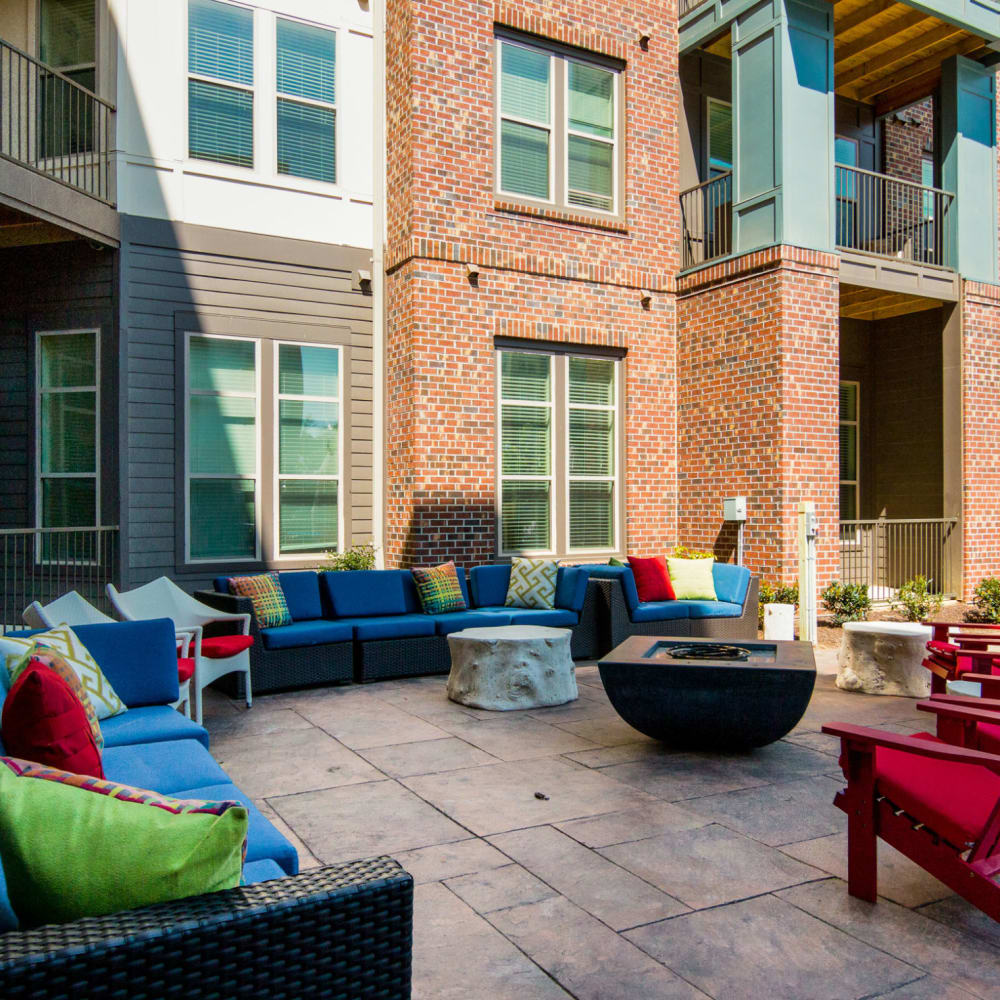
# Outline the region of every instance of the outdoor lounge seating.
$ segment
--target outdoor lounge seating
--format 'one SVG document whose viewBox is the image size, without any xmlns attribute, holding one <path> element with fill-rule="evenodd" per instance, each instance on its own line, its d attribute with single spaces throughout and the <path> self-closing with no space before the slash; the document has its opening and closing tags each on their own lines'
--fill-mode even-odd
<svg viewBox="0 0 1000 1000">
<path fill-rule="evenodd" d="M 401 998 L 409 996 L 412 879 L 388 857 L 356 862 L 299 875 L 296 849 L 233 783 L 209 753 L 207 731 L 167 706 L 178 694 L 174 628 L 170 619 L 79 626 L 77 633 L 129 709 L 101 723 L 105 741 L 103 760 L 106 778 L 178 798 L 241 801 L 251 813 L 243 875 L 248 886 L 131 911 L 32 930 L 19 931 L 7 901 L 0 869 L 0 993 L 6 998 L 91 996 L 105 991 L 109 969 L 125 979 L 128 995 L 164 995 L 164 977 L 169 977 L 170 990 L 186 997 L 218 996 L 222 992 L 256 997 L 309 995 L 322 984 L 343 980 L 350 987 L 344 995 L 369 995 Z"/>
<path fill-rule="evenodd" d="M 960 682 L 960 686 L 973 684 L 981 679 L 980 674 L 988 676 L 1000 672 L 1000 653 L 995 649 L 989 649 L 986 642 L 977 638 L 967 644 L 964 636 L 952 634 L 955 641 L 945 641 L 932 638 L 927 644 L 927 654 L 921 664 L 931 672 L 931 694 L 947 694 L 950 685 Z"/>
</svg>

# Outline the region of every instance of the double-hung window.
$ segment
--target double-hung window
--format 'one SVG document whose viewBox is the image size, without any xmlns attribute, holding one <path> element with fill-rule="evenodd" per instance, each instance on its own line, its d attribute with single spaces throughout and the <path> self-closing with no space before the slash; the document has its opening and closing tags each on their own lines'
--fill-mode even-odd
<svg viewBox="0 0 1000 1000">
<path fill-rule="evenodd" d="M 707 105 L 706 155 L 708 166 L 708 175 L 709 179 L 733 170 L 733 125 L 731 104 L 714 98 L 708 98 Z"/>
<path fill-rule="evenodd" d="M 546 204 L 578 213 L 620 214 L 621 148 L 621 71 L 604 62 L 506 37 L 497 37 L 497 195 Z"/>
<path fill-rule="evenodd" d="M 277 173 L 333 183 L 336 179 L 336 35 L 334 31 L 279 18 L 276 31 L 277 87 Z"/>
<path fill-rule="evenodd" d="M 619 398 L 620 362 L 615 359 L 503 349 L 499 353 L 499 467 L 500 549 L 503 554 L 616 551 L 619 546 Z"/>
<path fill-rule="evenodd" d="M 96 19 L 95 0 L 41 0 L 39 7 L 39 54 L 42 61 L 81 86 L 93 92 L 96 88 Z M 90 151 L 93 147 L 93 104 L 82 99 L 79 92 L 59 76 L 43 72 L 39 78 L 38 110 L 40 154 L 43 158 L 63 156 Z"/>
<path fill-rule="evenodd" d="M 188 0 L 188 137 L 189 155 L 194 158 L 246 167 L 254 167 L 254 39 L 252 10 L 217 0 Z"/>
<path fill-rule="evenodd" d="M 839 437 L 840 519 L 849 521 L 859 519 L 859 465 L 858 458 L 860 413 L 859 406 L 860 384 L 855 381 L 841 381 L 839 388 Z"/>
</svg>

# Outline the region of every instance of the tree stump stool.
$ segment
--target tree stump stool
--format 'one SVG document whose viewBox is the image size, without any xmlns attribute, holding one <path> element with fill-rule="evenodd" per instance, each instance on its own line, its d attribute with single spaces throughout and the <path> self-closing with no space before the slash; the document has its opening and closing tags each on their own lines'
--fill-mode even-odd
<svg viewBox="0 0 1000 1000">
<path fill-rule="evenodd" d="M 835 684 L 843 690 L 874 694 L 927 698 L 930 693 L 930 672 L 921 665 L 932 629 L 915 623 L 881 622 L 852 622 L 844 625 L 841 645 L 838 656 L 838 673 Z"/>
</svg>

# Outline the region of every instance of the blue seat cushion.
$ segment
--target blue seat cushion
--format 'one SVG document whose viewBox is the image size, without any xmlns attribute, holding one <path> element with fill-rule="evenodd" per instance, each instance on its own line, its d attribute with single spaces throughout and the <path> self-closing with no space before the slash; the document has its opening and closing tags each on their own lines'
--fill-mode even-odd
<svg viewBox="0 0 1000 1000">
<path fill-rule="evenodd" d="M 12 909 L 7 895 L 5 878 L 2 866 L 0 864 L 0 934 L 17 929 L 19 925 L 17 918 Z"/>
<path fill-rule="evenodd" d="M 427 637 L 435 635 L 435 616 L 414 613 L 389 616 L 350 619 L 354 629 L 354 638 L 360 641 L 382 639 Z"/>
<path fill-rule="evenodd" d="M 477 608 L 504 606 L 508 589 L 511 569 L 509 565 L 484 565 L 473 567 L 470 572 L 472 605 Z"/>
<path fill-rule="evenodd" d="M 575 627 L 578 623 L 579 617 L 577 612 L 562 608 L 553 609 L 511 609 L 512 614 L 511 619 L 513 625 L 532 625 L 558 628 Z"/>
<path fill-rule="evenodd" d="M 347 571 L 325 572 L 321 574 L 321 587 L 327 591 L 332 609 L 338 618 L 403 614 L 407 611 L 406 600 L 404 593 L 404 576 L 413 581 L 409 571 L 387 570 L 353 570 Z"/>
<path fill-rule="evenodd" d="M 350 642 L 354 636 L 351 626 L 340 621 L 318 620 L 295 621 L 288 625 L 262 629 L 261 636 L 264 648 L 273 650 L 321 645 L 340 642 Z"/>
<path fill-rule="evenodd" d="M 631 613 L 631 621 L 636 622 L 643 622 L 688 619 L 689 615 L 688 605 L 695 602 L 673 601 L 665 601 L 661 602 L 649 602 L 639 603 Z"/>
<path fill-rule="evenodd" d="M 727 617 L 739 617 L 743 611 L 743 605 L 734 603 L 719 601 L 708 601 L 687 600 L 675 602 L 687 606 L 688 616 L 692 619 L 697 619 Z"/>
<path fill-rule="evenodd" d="M 469 628 L 493 627 L 511 625 L 511 609 L 491 609 L 459 612 L 451 612 L 433 615 L 437 635 L 446 635 Z"/>
<path fill-rule="evenodd" d="M 298 873 L 298 856 L 294 847 L 259 811 L 248 796 L 231 783 L 219 784 L 188 788 L 172 794 L 175 798 L 214 801 L 239 801 L 248 808 L 249 822 L 246 863 L 267 859 L 274 860 L 288 876 Z"/>
<path fill-rule="evenodd" d="M 107 748 L 103 755 L 104 776 L 111 781 L 173 797 L 179 790 L 196 785 L 210 785 L 226 783 L 230 779 L 205 747 L 195 740 L 183 740 Z"/>
<path fill-rule="evenodd" d="M 749 569 L 734 564 L 714 562 L 712 570 L 715 590 L 718 601 L 742 605 L 744 604 L 751 576 Z"/>
<path fill-rule="evenodd" d="M 582 610 L 586 593 L 587 583 L 589 579 L 589 571 L 582 567 L 560 567 L 558 571 L 556 591 L 554 603 L 556 608 L 567 609 L 578 613 Z"/>
<path fill-rule="evenodd" d="M 181 740 L 198 740 L 206 749 L 209 745 L 209 736 L 204 728 L 172 708 L 163 705 L 132 708 L 120 715 L 103 720 L 100 724 L 106 748 L 119 746 Z"/>
<path fill-rule="evenodd" d="M 267 858 L 244 864 L 243 871 L 243 884 L 247 885 L 285 877 L 287 873 L 274 860 Z"/>
<path fill-rule="evenodd" d="M 323 617 L 323 610 L 320 596 L 319 577 L 317 571 L 308 570 L 304 571 L 284 571 L 279 573 L 279 579 L 289 612 L 294 622 L 311 621 Z"/>
</svg>

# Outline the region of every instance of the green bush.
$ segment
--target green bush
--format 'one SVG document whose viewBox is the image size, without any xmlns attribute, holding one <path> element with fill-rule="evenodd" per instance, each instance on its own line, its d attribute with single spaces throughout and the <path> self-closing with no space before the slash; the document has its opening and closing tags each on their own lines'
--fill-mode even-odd
<svg viewBox="0 0 1000 1000">
<path fill-rule="evenodd" d="M 975 588 L 972 602 L 973 608 L 965 614 L 965 621 L 976 623 L 1000 623 L 1000 579 L 990 577 L 982 580 Z"/>
<path fill-rule="evenodd" d="M 831 613 L 834 624 L 840 626 L 847 622 L 862 621 L 866 620 L 871 607 L 867 584 L 843 584 L 838 581 L 834 581 L 821 592 L 822 605 Z"/>
<path fill-rule="evenodd" d="M 903 584 L 898 591 L 898 599 L 892 602 L 892 609 L 901 612 L 908 621 L 919 622 L 924 620 L 941 609 L 942 598 L 938 595 L 929 592 L 929 583 L 925 576 L 918 575 Z"/>
<path fill-rule="evenodd" d="M 761 580 L 759 590 L 758 627 L 763 630 L 764 618 L 764 607 L 768 604 L 789 604 L 797 606 L 799 602 L 798 584 L 773 584 Z"/>
<path fill-rule="evenodd" d="M 341 552 L 330 551 L 326 553 L 326 562 L 321 566 L 321 570 L 330 571 L 364 570 L 375 568 L 376 547 L 369 543 L 359 543 Z"/>
</svg>

